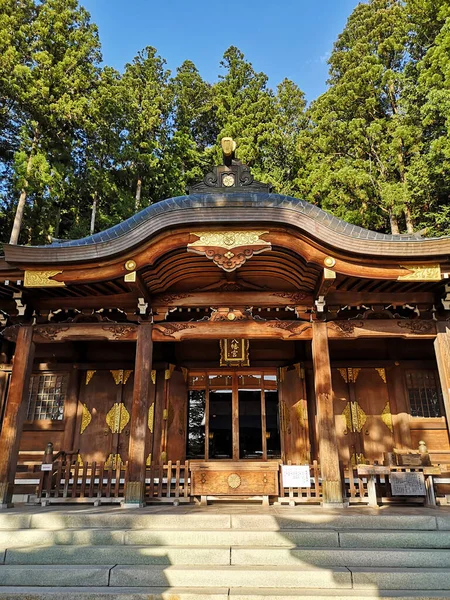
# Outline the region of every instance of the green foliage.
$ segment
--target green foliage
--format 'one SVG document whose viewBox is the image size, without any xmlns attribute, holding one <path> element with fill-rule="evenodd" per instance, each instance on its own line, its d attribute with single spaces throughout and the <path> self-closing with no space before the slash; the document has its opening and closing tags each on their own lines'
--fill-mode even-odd
<svg viewBox="0 0 450 600">
<path fill-rule="evenodd" d="M 348 221 L 374 230 L 400 232 L 422 230 L 428 235 L 450 234 L 450 6 L 447 0 L 370 0 L 357 6 L 335 43 L 330 62 L 329 89 L 308 107 L 302 90 L 287 78 L 272 90 L 264 73 L 256 71 L 240 50 L 232 45 L 224 54 L 217 83 L 204 81 L 194 64 L 187 59 L 172 76 L 154 47 L 145 47 L 121 73 L 107 66 L 100 68 L 101 55 L 97 29 L 77 0 L 0 0 L 0 236 L 7 241 L 19 203 L 25 207 L 19 243 L 47 243 L 51 237 L 76 238 L 109 227 L 159 199 L 185 193 L 186 188 L 201 179 L 211 166 L 221 160 L 220 138 L 228 135 L 237 141 L 237 158 L 250 166 L 256 179 L 272 184 L 274 192 L 302 197 Z"/>
</svg>

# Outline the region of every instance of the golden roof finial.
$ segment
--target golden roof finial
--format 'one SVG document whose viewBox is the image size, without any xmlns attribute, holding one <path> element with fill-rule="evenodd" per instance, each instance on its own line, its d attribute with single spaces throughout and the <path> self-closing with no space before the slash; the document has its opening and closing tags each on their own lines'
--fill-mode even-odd
<svg viewBox="0 0 450 600">
<path fill-rule="evenodd" d="M 224 156 L 228 157 L 233 155 L 234 152 L 236 148 L 236 142 L 230 137 L 225 137 L 221 139 L 221 144 Z"/>
</svg>

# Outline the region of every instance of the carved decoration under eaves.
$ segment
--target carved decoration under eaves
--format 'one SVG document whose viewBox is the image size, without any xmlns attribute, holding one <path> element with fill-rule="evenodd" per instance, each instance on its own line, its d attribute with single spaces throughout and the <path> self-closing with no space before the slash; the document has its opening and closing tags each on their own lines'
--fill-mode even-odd
<svg viewBox="0 0 450 600">
<path fill-rule="evenodd" d="M 187 245 L 187 250 L 205 256 L 212 261 L 218 266 L 227 272 L 232 272 L 241 266 L 254 255 L 272 249 L 271 243 L 261 239 L 261 236 L 268 233 L 268 231 L 236 231 L 213 232 L 193 232 L 192 235 L 199 239 Z"/>
<path fill-rule="evenodd" d="M 288 321 L 278 320 L 276 321 L 267 322 L 266 326 L 269 328 L 284 330 L 289 332 L 291 334 L 287 337 L 292 337 L 300 335 L 312 327 L 311 323 L 295 321 Z"/>
<path fill-rule="evenodd" d="M 51 342 L 56 340 L 59 334 L 69 330 L 69 327 L 63 327 L 59 326 L 55 327 L 50 325 L 51 326 L 39 326 L 35 328 L 34 333 L 35 335 L 40 337 Z"/>
<path fill-rule="evenodd" d="M 355 328 L 361 328 L 365 325 L 359 321 L 353 321 L 337 320 L 335 321 L 329 322 L 328 326 L 334 329 L 345 337 L 350 337 L 354 332 Z"/>
<path fill-rule="evenodd" d="M 170 305 L 179 304 L 178 300 L 182 300 L 191 297 L 191 294 L 177 293 L 172 294 L 164 294 L 156 298 L 158 305 Z"/>
<path fill-rule="evenodd" d="M 408 329 L 414 334 L 425 334 L 433 332 L 435 329 L 435 325 L 433 321 L 419 320 L 406 320 L 402 321 L 398 321 L 397 323 L 400 328 Z"/>
<path fill-rule="evenodd" d="M 220 366 L 235 366 L 246 367 L 250 366 L 249 351 L 249 339 L 236 339 L 224 339 L 220 340 Z"/>
<path fill-rule="evenodd" d="M 253 320 L 253 317 L 251 308 L 245 309 L 237 309 L 223 308 L 221 307 L 216 309 L 212 307 L 212 312 L 211 316 L 207 319 L 209 322 L 240 321 L 244 321 Z"/>
<path fill-rule="evenodd" d="M 30 271 L 26 270 L 24 274 L 24 287 L 27 288 L 54 287 L 62 287 L 66 285 L 63 281 L 59 281 L 52 279 L 55 276 L 62 273 L 62 270 L 34 271 Z"/>
<path fill-rule="evenodd" d="M 123 403 L 115 403 L 107 414 L 106 417 L 106 422 L 112 433 L 121 433 L 130 420 L 130 415 L 127 409 Z"/>
<path fill-rule="evenodd" d="M 169 322 L 167 323 L 158 323 L 154 325 L 154 328 L 162 333 L 165 337 L 175 337 L 174 334 L 181 331 L 195 328 L 195 326 L 187 323 L 179 322 Z"/>
<path fill-rule="evenodd" d="M 287 304 L 296 305 L 302 302 L 307 296 L 307 294 L 303 292 L 277 292 L 270 295 L 281 298 L 286 299 Z"/>
<path fill-rule="evenodd" d="M 441 281 L 442 277 L 440 265 L 439 264 L 435 265 L 401 265 L 399 266 L 407 271 L 404 275 L 398 276 L 398 281 Z"/>
<path fill-rule="evenodd" d="M 17 342 L 18 333 L 21 326 L 18 324 L 7 327 L 7 328 L 4 329 L 2 333 L 4 338 L 9 341 L 13 342 Z"/>
<path fill-rule="evenodd" d="M 83 434 L 86 429 L 91 422 L 92 418 L 92 416 L 86 404 L 84 402 L 82 410 L 82 414 L 80 430 L 80 434 Z"/>
<path fill-rule="evenodd" d="M 135 331 L 135 326 L 119 325 L 103 325 L 102 329 L 111 333 L 114 340 L 118 340 L 128 336 L 131 333 Z"/>
</svg>

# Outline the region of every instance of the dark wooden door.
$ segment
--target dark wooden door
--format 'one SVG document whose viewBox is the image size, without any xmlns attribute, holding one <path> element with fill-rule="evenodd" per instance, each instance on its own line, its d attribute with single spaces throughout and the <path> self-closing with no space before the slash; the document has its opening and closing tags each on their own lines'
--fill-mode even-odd
<svg viewBox="0 0 450 600">
<path fill-rule="evenodd" d="M 310 463 L 310 448 L 306 391 L 304 374 L 304 370 L 300 368 L 291 368 L 284 372 L 284 376 L 279 383 L 280 403 L 280 414 L 283 444 L 283 456 L 284 462 L 291 461 L 294 463 Z"/>
<path fill-rule="evenodd" d="M 384 453 L 392 451 L 394 445 L 392 419 L 388 391 L 386 383 L 386 374 L 383 368 L 372 367 L 362 368 L 348 367 L 333 369 L 333 378 L 334 404 L 337 438 L 340 460 L 346 465 L 350 463 L 378 462 L 382 463 Z"/>
</svg>

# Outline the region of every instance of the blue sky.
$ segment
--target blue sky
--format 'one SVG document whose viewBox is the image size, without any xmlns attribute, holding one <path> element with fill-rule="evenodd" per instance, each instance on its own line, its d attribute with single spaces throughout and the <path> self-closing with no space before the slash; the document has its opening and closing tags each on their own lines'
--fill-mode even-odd
<svg viewBox="0 0 450 600">
<path fill-rule="evenodd" d="M 92 20 L 98 25 L 105 63 L 121 71 L 126 63 L 131 61 L 138 51 L 148 45 L 154 46 L 165 60 L 172 73 L 186 59 L 193 61 L 206 81 L 215 82 L 220 71 L 219 63 L 224 52 L 231 44 L 237 46 L 258 71 L 264 71 L 269 77 L 269 83 L 273 88 L 285 77 L 292 79 L 305 93 L 309 102 L 325 91 L 328 68 L 326 62 L 335 40 L 344 27 L 348 17 L 359 0 L 281 0 L 275 1 L 259 0 L 222 0 L 79 0 L 91 14 Z"/>
</svg>

